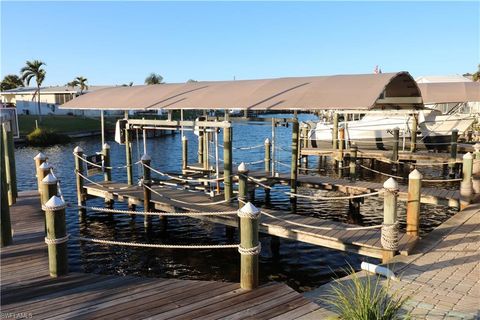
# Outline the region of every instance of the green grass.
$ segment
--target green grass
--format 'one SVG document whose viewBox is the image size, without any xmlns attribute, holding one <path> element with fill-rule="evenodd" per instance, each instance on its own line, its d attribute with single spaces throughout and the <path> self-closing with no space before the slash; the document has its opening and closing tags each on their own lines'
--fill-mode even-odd
<svg viewBox="0 0 480 320">
<path fill-rule="evenodd" d="M 45 115 L 43 118 L 42 123 L 39 123 L 39 127 L 52 131 L 60 133 L 101 130 L 101 126 L 100 119 L 86 118 L 78 116 L 59 116 Z M 26 135 L 35 130 L 35 121 L 39 117 L 32 115 L 19 115 L 18 117 L 20 132 L 21 135 Z M 105 125 L 107 129 L 114 128 L 115 120 L 106 118 Z"/>
</svg>

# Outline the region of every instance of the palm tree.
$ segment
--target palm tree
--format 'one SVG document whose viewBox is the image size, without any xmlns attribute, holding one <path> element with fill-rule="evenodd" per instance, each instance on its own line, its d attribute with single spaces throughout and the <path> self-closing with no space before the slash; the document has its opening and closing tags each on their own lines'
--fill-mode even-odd
<svg viewBox="0 0 480 320">
<path fill-rule="evenodd" d="M 78 85 L 78 82 L 75 80 L 72 81 L 67 83 L 65 86 L 70 87 L 73 89 Z"/>
<path fill-rule="evenodd" d="M 20 87 L 24 87 L 23 81 L 21 80 L 19 76 L 11 74 L 7 75 L 6 75 L 0 84 L 0 90 L 3 91 L 13 89 Z"/>
<path fill-rule="evenodd" d="M 480 63 L 478 66 L 478 70 L 474 73 L 472 77 L 473 81 L 480 81 Z"/>
<path fill-rule="evenodd" d="M 151 73 L 145 80 L 145 84 L 149 85 L 158 84 L 162 84 L 163 82 L 163 78 L 161 75 L 153 73 Z"/>
<path fill-rule="evenodd" d="M 87 80 L 88 81 L 86 78 L 79 76 L 78 78 L 77 76 L 73 82 L 76 83 L 76 86 L 79 86 L 80 90 L 80 95 L 82 95 L 84 90 L 88 90 L 89 86 L 88 88 Z"/>
<path fill-rule="evenodd" d="M 35 78 L 37 86 L 36 94 L 38 95 L 38 104 L 39 122 L 43 121 L 42 120 L 40 104 L 41 104 L 40 99 L 40 87 L 44 80 L 46 75 L 46 71 L 41 67 L 47 65 L 43 62 L 38 60 L 34 60 L 32 61 L 27 61 L 26 66 L 21 69 L 21 79 L 27 84 L 25 85 L 29 85 L 31 80 Z"/>
</svg>

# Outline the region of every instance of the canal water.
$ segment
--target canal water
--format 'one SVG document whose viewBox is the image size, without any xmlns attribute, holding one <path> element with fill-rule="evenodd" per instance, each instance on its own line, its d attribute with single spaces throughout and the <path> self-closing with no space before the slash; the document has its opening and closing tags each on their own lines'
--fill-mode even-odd
<svg viewBox="0 0 480 320">
<path fill-rule="evenodd" d="M 71 270 L 107 274 L 130 275 L 239 282 L 239 253 L 234 249 L 190 250 L 156 249 L 101 245 L 71 240 L 69 244 L 69 262 Z M 239 243 L 238 234 L 227 234 L 224 226 L 185 217 L 169 218 L 167 225 L 154 218 L 152 232 L 144 232 L 143 219 L 139 215 L 135 221 L 124 215 L 110 215 L 89 211 L 84 219 L 79 218 L 77 208 L 67 208 L 68 231 L 71 235 L 121 241 L 172 244 L 222 244 Z M 298 291 L 309 291 L 337 277 L 344 275 L 349 266 L 358 269 L 362 261 L 379 262 L 378 260 L 289 240 L 281 239 L 277 242 L 269 236 L 260 235 L 262 250 L 260 258 L 260 281 L 264 283 L 270 281 L 284 282 Z M 19 191 L 36 189 L 36 182 L 33 158 L 40 151 L 47 155 L 56 175 L 60 179 L 62 193 L 68 203 L 76 204 L 73 149 L 79 145 L 87 155 L 101 150 L 100 137 L 44 148 L 25 147 L 16 149 L 17 173 Z M 152 156 L 152 166 L 160 171 L 181 172 L 181 134 L 147 139 L 147 152 Z M 335 201 L 314 201 L 306 199 L 298 199 L 297 214 L 345 222 L 352 222 L 347 200 Z M 270 122 L 262 123 L 235 123 L 233 131 L 233 144 L 235 148 L 262 145 L 267 137 L 271 139 L 272 130 Z M 421 228 L 424 235 L 457 211 L 442 206 L 422 205 Z M 362 216 L 353 220 L 362 225 L 382 224 L 383 202 L 382 197 L 367 197 L 361 209 Z M 275 132 L 278 158 L 281 163 L 277 167 L 279 171 L 289 172 L 291 135 L 291 127 L 278 127 Z M 260 161 L 264 156 L 264 148 L 246 150 L 234 150 L 233 163 Z M 125 165 L 125 147 L 109 139 L 113 166 Z M 272 192 L 269 207 L 279 210 L 290 210 L 289 198 L 282 192 Z M 192 131 L 185 131 L 189 142 L 189 163 L 197 162 L 197 140 Z M 133 151 L 134 163 L 143 155 L 143 144 L 140 136 L 138 145 L 134 136 Z M 384 181 L 387 177 L 367 171 L 361 171 L 362 179 L 373 181 Z M 298 192 L 309 195 L 342 195 L 334 192 L 300 188 Z M 112 171 L 112 180 L 126 182 L 126 169 Z M 405 226 L 405 203 L 399 203 L 399 216 L 401 229 Z M 262 189 L 257 189 L 255 205 L 259 207 L 265 206 Z M 337 175 L 329 163 L 319 174 L 309 170 L 309 174 Z M 101 199 L 87 201 L 89 206 L 104 206 Z M 318 168 L 318 159 L 311 157 L 309 168 Z M 428 169 L 425 174 L 433 177 L 439 174 L 438 169 Z M 139 168 L 135 165 L 134 174 L 136 179 L 141 175 Z M 250 169 L 263 169 L 263 163 L 250 166 Z M 116 203 L 114 208 L 127 209 L 126 204 Z M 311 120 L 312 116 L 300 115 L 300 120 Z M 101 175 L 89 177 L 93 180 L 103 180 Z M 389 172 L 389 166 L 379 168 L 384 172 Z M 280 191 L 287 191 L 286 187 L 275 187 Z M 275 115 L 279 117 L 289 117 L 289 115 Z M 224 154 L 220 148 L 220 158 Z M 449 188 L 455 186 L 443 185 Z"/>
</svg>

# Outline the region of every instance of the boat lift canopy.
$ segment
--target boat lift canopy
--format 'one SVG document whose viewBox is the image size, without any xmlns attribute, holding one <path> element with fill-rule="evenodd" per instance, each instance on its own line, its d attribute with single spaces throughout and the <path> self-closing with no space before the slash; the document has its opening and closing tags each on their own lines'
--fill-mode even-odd
<svg viewBox="0 0 480 320">
<path fill-rule="evenodd" d="M 212 81 L 171 84 L 145 85 L 126 87 L 116 87 L 103 89 L 80 96 L 60 106 L 61 109 L 131 110 L 180 110 L 193 109 L 197 110 L 234 109 L 288 111 L 296 110 L 303 111 L 326 110 L 369 110 L 375 108 L 418 108 L 423 106 L 420 91 L 415 81 L 408 72 L 393 73 L 299 77 L 270 79 L 227 81 Z"/>
</svg>

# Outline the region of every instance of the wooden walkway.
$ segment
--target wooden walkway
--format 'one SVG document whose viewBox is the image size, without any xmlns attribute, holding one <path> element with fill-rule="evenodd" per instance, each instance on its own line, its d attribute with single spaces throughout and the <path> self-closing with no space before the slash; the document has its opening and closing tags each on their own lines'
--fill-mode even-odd
<svg viewBox="0 0 480 320">
<path fill-rule="evenodd" d="M 251 291 L 241 290 L 238 283 L 181 280 L 77 273 L 72 273 L 67 276 L 55 279 L 48 276 L 48 260 L 46 246 L 44 242 L 44 215 L 39 209 L 39 199 L 35 192 L 23 192 L 11 210 L 12 224 L 14 231 L 14 245 L 1 248 L 1 302 L 2 318 L 65 319 L 221 319 L 295 319 L 307 317 L 320 308 L 284 284 L 270 283 Z"/>
<path fill-rule="evenodd" d="M 381 258 L 384 250 L 380 243 L 380 229 L 354 230 L 346 230 L 346 228 L 358 227 L 358 226 L 288 213 L 261 209 L 275 216 L 278 220 L 262 214 L 260 222 L 260 231 L 267 234 L 343 251 L 352 252 L 371 257 Z M 195 203 L 205 204 L 214 202 L 202 192 L 185 190 L 162 186 L 152 187 L 159 195 L 152 192 L 152 202 L 157 210 L 166 212 L 179 211 L 230 211 L 237 209 L 230 204 L 195 205 Z M 143 206 L 143 188 L 136 186 L 128 186 L 127 184 L 111 182 L 101 182 L 102 186 L 91 184 L 85 186 L 88 195 Z M 223 216 L 203 216 L 197 218 L 238 228 L 237 216 L 225 215 Z M 417 237 L 402 234 L 400 240 L 400 253 L 407 255 L 417 240 Z"/>
</svg>

